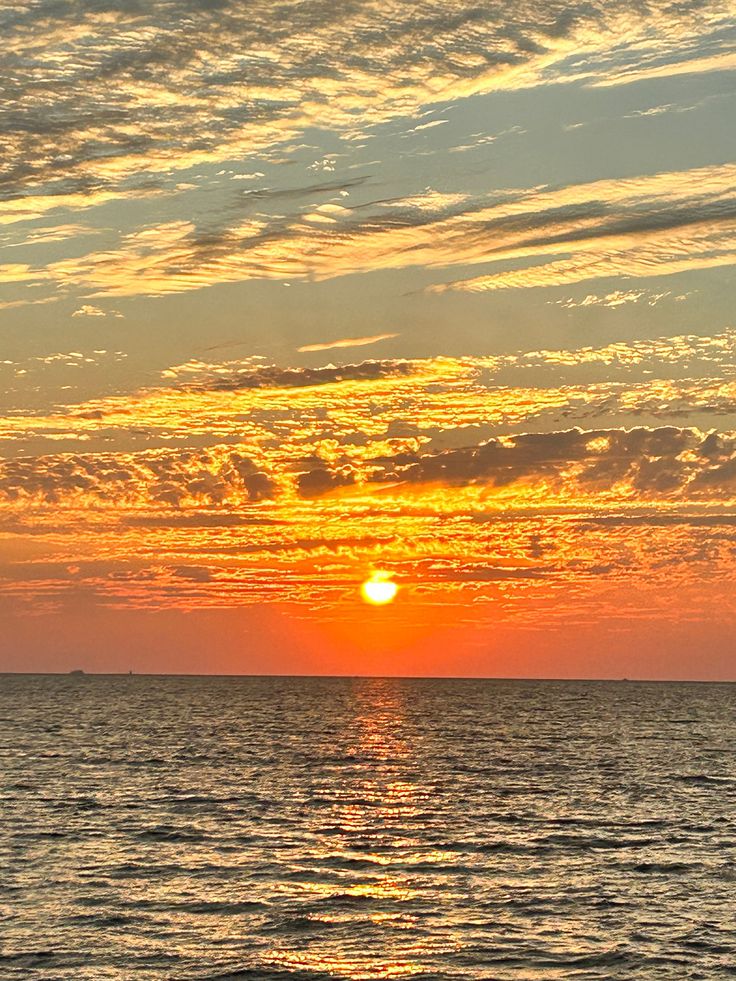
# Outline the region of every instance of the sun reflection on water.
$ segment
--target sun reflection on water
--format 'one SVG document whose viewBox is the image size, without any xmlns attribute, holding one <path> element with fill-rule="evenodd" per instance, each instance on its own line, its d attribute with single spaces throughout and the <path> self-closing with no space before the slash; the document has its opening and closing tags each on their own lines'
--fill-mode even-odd
<svg viewBox="0 0 736 981">
<path fill-rule="evenodd" d="M 307 812 L 306 819 L 314 836 L 313 869 L 322 870 L 324 877 L 290 884 L 289 890 L 295 903 L 329 906 L 331 912 L 318 914 L 323 924 L 331 923 L 335 930 L 319 936 L 305 938 L 297 951 L 290 945 L 274 945 L 267 959 L 281 968 L 300 968 L 355 980 L 414 976 L 427 968 L 422 964 L 438 945 L 431 937 L 417 940 L 417 910 L 426 899 L 427 881 L 413 871 L 414 867 L 443 860 L 449 853 L 430 847 L 423 836 L 436 789 L 416 771 L 417 740 L 412 738 L 411 712 L 402 685 L 373 679 L 356 681 L 353 696 L 355 710 L 349 725 L 325 751 L 340 775 L 315 773 L 312 787 L 313 797 L 324 804 L 317 810 Z M 347 954 L 339 939 L 367 922 L 380 930 L 384 941 L 362 955 Z M 409 947 L 408 931 L 414 934 Z"/>
</svg>

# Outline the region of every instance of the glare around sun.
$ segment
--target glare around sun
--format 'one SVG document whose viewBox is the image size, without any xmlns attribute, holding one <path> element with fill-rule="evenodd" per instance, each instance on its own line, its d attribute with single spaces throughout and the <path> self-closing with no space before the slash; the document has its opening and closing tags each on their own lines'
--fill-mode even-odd
<svg viewBox="0 0 736 981">
<path fill-rule="evenodd" d="M 398 586 L 390 577 L 391 573 L 381 572 L 376 572 L 368 579 L 362 583 L 361 590 L 361 595 L 364 601 L 372 605 L 385 605 L 391 603 L 395 598 L 398 592 Z"/>
</svg>

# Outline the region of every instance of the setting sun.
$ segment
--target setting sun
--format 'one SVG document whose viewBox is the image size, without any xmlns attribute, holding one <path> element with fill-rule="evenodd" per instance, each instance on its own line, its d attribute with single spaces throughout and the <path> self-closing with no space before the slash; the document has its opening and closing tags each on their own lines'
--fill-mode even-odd
<svg viewBox="0 0 736 981">
<path fill-rule="evenodd" d="M 371 577 L 362 584 L 361 589 L 361 594 L 364 601 L 372 605 L 385 605 L 392 602 L 396 597 L 398 590 L 397 584 L 390 577 L 392 573 L 382 572 L 374 572 Z"/>
</svg>

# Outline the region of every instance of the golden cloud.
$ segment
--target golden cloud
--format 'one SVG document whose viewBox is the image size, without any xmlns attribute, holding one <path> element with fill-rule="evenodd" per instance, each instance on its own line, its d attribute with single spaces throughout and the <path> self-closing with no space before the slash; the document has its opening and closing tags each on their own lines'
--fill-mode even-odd
<svg viewBox="0 0 736 981">
<path fill-rule="evenodd" d="M 56 416 L 10 416 L 1 421 L 8 448 L 43 438 L 71 442 L 73 451 L 11 452 L 0 460 L 0 533 L 8 558 L 0 564 L 0 598 L 41 610 L 70 602 L 80 589 L 93 602 L 141 609 L 230 607 L 254 603 L 287 603 L 304 610 L 339 610 L 352 601 L 355 584 L 372 564 L 392 569 L 408 587 L 402 594 L 421 606 L 457 599 L 462 610 L 489 608 L 494 618 L 535 623 L 544 617 L 572 617 L 621 603 L 620 589 L 627 588 L 626 608 L 658 609 L 665 579 L 682 591 L 683 609 L 704 609 L 702 554 L 722 593 L 735 577 L 731 538 L 736 516 L 736 432 L 656 421 L 709 410 L 736 423 L 736 383 L 725 377 L 736 341 L 729 333 L 708 338 L 681 336 L 570 351 L 536 351 L 494 358 L 370 362 L 320 368 L 281 368 L 256 362 L 192 363 L 169 370 L 164 388 L 77 404 Z M 495 372 L 577 372 L 597 363 L 622 373 L 619 381 L 531 386 L 495 385 Z M 652 364 L 685 366 L 703 357 L 714 376 L 676 381 L 639 377 Z M 617 416 L 629 424 L 591 425 L 590 419 Z"/>
</svg>

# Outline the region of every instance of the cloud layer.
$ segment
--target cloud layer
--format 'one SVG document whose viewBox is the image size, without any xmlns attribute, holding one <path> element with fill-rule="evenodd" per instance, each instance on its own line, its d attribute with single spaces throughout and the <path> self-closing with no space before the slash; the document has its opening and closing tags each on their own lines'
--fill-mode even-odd
<svg viewBox="0 0 736 981">
<path fill-rule="evenodd" d="M 677 586 L 677 616 L 701 616 L 718 600 L 721 618 L 736 615 L 732 587 L 736 574 L 736 384 L 732 378 L 734 336 L 729 332 L 711 337 L 679 336 L 575 350 L 530 351 L 490 358 L 369 361 L 321 368 L 288 368 L 245 362 L 183 364 L 166 371 L 160 388 L 70 406 L 55 416 L 10 416 L 1 421 L 6 455 L 0 459 L 0 531 L 8 557 L 0 567 L 0 598 L 34 612 L 77 601 L 137 609 L 201 609 L 268 602 L 348 618 L 357 584 L 371 567 L 389 567 L 405 585 L 404 597 L 418 610 L 456 600 L 469 616 L 536 624 L 585 616 L 618 616 L 622 607 L 669 619 L 676 613 L 662 598 Z M 587 367 L 601 365 L 612 377 L 599 383 L 572 380 Z M 688 424 L 695 411 L 712 426 Z M 42 453 L 22 449 L 40 442 L 49 447 Z M 667 377 L 641 377 L 654 369 Z"/>
<path fill-rule="evenodd" d="M 7 197 L 34 196 L 23 215 L 40 206 L 53 207 L 53 198 L 95 195 L 115 189 L 145 187 L 145 179 L 205 163 L 257 153 L 292 137 L 313 123 L 347 132 L 395 116 L 409 116 L 425 104 L 500 87 L 542 83 L 567 77 L 604 78 L 617 71 L 679 72 L 706 49 L 711 60 L 729 52 L 723 29 L 730 25 L 734 7 L 728 2 L 639 4 L 622 0 L 615 3 L 490 3 L 481 8 L 461 0 L 423 3 L 419 8 L 390 0 L 377 0 L 346 7 L 336 19 L 334 6 L 321 0 L 307 5 L 291 0 L 276 7 L 267 0 L 247 4 L 169 0 L 145 7 L 132 0 L 112 6 L 53 0 L 30 0 L 4 9 L 0 15 L 6 65 L 2 95 L 14 106 L 2 124 L 9 141 L 2 165 Z"/>
<path fill-rule="evenodd" d="M 648 278 L 734 264 L 736 249 L 736 164 L 722 165 L 565 186 L 507 190 L 483 196 L 427 194 L 366 207 L 327 202 L 288 217 L 265 215 L 201 234 L 191 221 L 176 221 L 124 235 L 117 249 L 93 252 L 36 267 L 26 264 L 0 265 L 0 274 L 9 282 L 33 282 L 81 290 L 92 298 L 179 293 L 221 283 L 251 280 L 321 280 L 370 271 L 419 267 L 435 271 L 481 265 L 492 267 L 481 275 L 434 284 L 429 291 L 465 290 L 474 292 L 535 287 L 564 286 L 604 278 Z"/>
<path fill-rule="evenodd" d="M 102 297 L 157 296 L 218 284 L 262 279 L 321 280 L 351 273 L 422 266 L 435 270 L 491 264 L 478 275 L 439 275 L 434 288 L 472 291 L 563 285 L 607 277 L 647 277 L 733 264 L 735 235 L 732 165 L 557 187 L 497 188 L 485 195 L 431 191 L 387 198 L 381 191 L 350 208 L 342 196 L 371 182 L 369 175 L 331 174 L 356 145 L 364 147 L 380 127 L 400 122 L 405 136 L 433 133 L 448 118 L 426 118 L 429 112 L 470 95 L 569 82 L 591 85 L 628 84 L 636 79 L 731 68 L 736 12 L 732 0 L 698 3 L 617 3 L 499 2 L 479 6 L 457 0 L 412 5 L 380 0 L 345 7 L 338 17 L 325 1 L 247 4 L 170 0 L 145 7 L 136 2 L 98 6 L 67 0 L 30 0 L 0 11 L 6 67 L 1 91 L 8 108 L 0 117 L 5 150 L 0 168 L 3 223 L 34 222 L 49 214 L 50 225 L 20 232 L 15 244 L 38 245 L 67 239 L 75 244 L 63 259 L 7 262 L 0 267 L 0 282 L 38 285 L 38 294 L 8 303 L 48 302 L 69 290 L 88 314 Z M 269 162 L 287 166 L 318 127 L 333 150 L 316 145 L 318 178 L 258 187 Z M 77 212 L 125 201 L 132 219 L 119 234 L 79 223 Z M 157 199 L 156 218 L 142 218 L 134 203 Z M 233 184 L 212 209 L 205 198 L 222 182 Z M 470 148 L 497 136 L 475 134 Z"/>
</svg>

